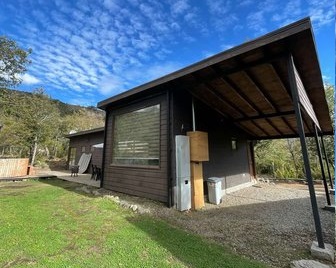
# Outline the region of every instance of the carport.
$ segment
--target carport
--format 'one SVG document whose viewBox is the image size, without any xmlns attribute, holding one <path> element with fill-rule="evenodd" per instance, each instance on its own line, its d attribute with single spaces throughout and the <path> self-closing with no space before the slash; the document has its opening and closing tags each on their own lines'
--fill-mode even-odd
<svg viewBox="0 0 336 268">
<path fill-rule="evenodd" d="M 306 144 L 305 137 L 310 136 L 315 136 L 322 172 L 328 206 L 330 203 L 330 197 L 322 160 L 323 144 L 323 135 L 332 135 L 333 131 L 326 100 L 310 19 L 306 18 L 262 37 L 231 49 L 188 68 L 187 74 L 175 80 L 178 85 L 188 85 L 188 89 L 194 97 L 204 102 L 238 127 L 249 133 L 251 140 L 271 139 L 300 137 L 302 151 L 314 218 L 317 240 L 320 248 L 324 248 L 322 232 Z M 328 165 L 329 185 L 333 187 Z"/>
<path fill-rule="evenodd" d="M 310 166 L 305 138 L 308 136 L 315 137 L 322 171 L 325 190 L 328 205 L 330 205 L 329 191 L 322 160 L 323 144 L 323 135 L 332 135 L 333 131 L 328 109 L 311 23 L 309 18 L 306 18 L 259 38 L 238 46 L 181 70 L 169 76 L 176 79 L 170 82 L 176 86 L 187 89 L 193 96 L 214 109 L 232 123 L 249 134 L 251 140 L 290 138 L 299 137 L 301 144 L 307 182 L 308 182 L 318 244 L 320 248 L 324 248 L 322 231 Z M 333 187 L 328 165 L 329 185 Z"/>
</svg>

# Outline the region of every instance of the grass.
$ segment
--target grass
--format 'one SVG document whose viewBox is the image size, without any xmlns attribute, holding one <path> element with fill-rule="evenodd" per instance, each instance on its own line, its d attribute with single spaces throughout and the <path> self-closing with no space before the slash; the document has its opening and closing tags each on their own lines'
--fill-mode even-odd
<svg viewBox="0 0 336 268">
<path fill-rule="evenodd" d="M 55 180 L 15 182 L 0 183 L 0 235 L 1 239 L 0 256 L 0 267 L 126 267 L 241 267 L 265 267 L 267 266 L 232 253 L 228 249 L 171 226 L 164 222 L 153 218 L 147 215 L 139 215 L 120 207 L 108 199 L 85 194 L 75 190 L 78 185 L 74 183 Z"/>
</svg>

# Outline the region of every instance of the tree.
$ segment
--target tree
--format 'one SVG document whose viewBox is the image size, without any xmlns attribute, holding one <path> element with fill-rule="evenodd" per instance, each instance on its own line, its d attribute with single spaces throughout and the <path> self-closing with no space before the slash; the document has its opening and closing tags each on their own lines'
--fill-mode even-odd
<svg viewBox="0 0 336 268">
<path fill-rule="evenodd" d="M 50 100 L 49 96 L 46 95 L 42 89 L 37 89 L 31 94 L 8 94 L 10 91 L 1 90 L 1 94 L 0 103 L 4 110 L 0 119 L 4 121 L 4 131 L 1 135 L 6 134 L 6 143 L 10 145 L 17 145 L 29 148 L 31 165 L 33 165 L 35 161 L 37 152 L 39 145 L 43 147 L 44 150 L 50 150 L 45 148 L 45 144 L 54 138 L 60 118 L 59 110 L 57 108 Z"/>
<path fill-rule="evenodd" d="M 23 74 L 26 70 L 26 66 L 31 62 L 28 58 L 32 51 L 29 49 L 26 51 L 19 47 L 14 40 L 10 40 L 5 36 L 0 36 L 0 87 L 13 87 L 23 82 L 19 75 Z"/>
<path fill-rule="evenodd" d="M 0 132 L 0 157 L 4 156 L 19 157 L 30 157 L 32 163 L 38 166 L 44 165 L 46 160 L 53 159 L 64 158 L 67 156 L 69 140 L 64 136 L 72 130 L 79 131 L 104 126 L 104 112 L 100 111 L 95 108 L 88 108 L 66 104 L 56 100 L 51 99 L 42 89 L 37 89 L 31 93 L 0 88 L 0 121 L 3 126 Z"/>
<path fill-rule="evenodd" d="M 293 139 L 281 140 L 271 140 L 260 141 L 255 145 L 256 167 L 258 173 L 276 177 L 279 178 L 304 178 L 304 168 L 300 143 L 298 138 Z M 321 179 L 321 170 L 317 155 L 317 149 L 315 139 L 311 137 L 307 137 L 306 139 L 312 174 L 314 179 Z M 334 166 L 334 135 L 323 136 L 329 166 L 332 167 L 331 172 L 332 178 L 335 167 Z M 334 127 L 335 119 L 334 115 L 335 111 L 334 96 L 334 85 L 325 85 L 325 93 L 329 109 L 329 113 Z"/>
</svg>

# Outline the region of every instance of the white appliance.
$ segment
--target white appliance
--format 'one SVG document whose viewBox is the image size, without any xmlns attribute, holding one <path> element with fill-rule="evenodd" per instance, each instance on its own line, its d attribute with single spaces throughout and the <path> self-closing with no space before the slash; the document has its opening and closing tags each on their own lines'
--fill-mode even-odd
<svg viewBox="0 0 336 268">
<path fill-rule="evenodd" d="M 189 136 L 178 135 L 175 137 L 176 155 L 176 176 L 177 192 L 176 190 L 177 209 L 180 211 L 189 210 L 191 207 L 191 197 L 190 164 L 190 153 Z"/>
</svg>

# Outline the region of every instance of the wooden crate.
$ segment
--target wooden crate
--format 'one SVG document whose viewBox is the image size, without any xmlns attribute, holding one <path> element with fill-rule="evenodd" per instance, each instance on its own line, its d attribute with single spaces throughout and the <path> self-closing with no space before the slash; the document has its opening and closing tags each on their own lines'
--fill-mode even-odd
<svg viewBox="0 0 336 268">
<path fill-rule="evenodd" d="M 190 160 L 196 162 L 210 161 L 209 160 L 208 139 L 208 133 L 199 131 L 193 131 L 191 132 L 187 132 L 187 134 L 190 138 Z"/>
<path fill-rule="evenodd" d="M 191 162 L 191 167 L 190 165 L 191 171 L 191 199 L 192 209 L 196 209 L 196 210 L 201 208 L 204 207 L 204 199 L 203 178 L 203 171 L 202 164 L 201 162 L 195 163 L 197 162 Z"/>
</svg>

